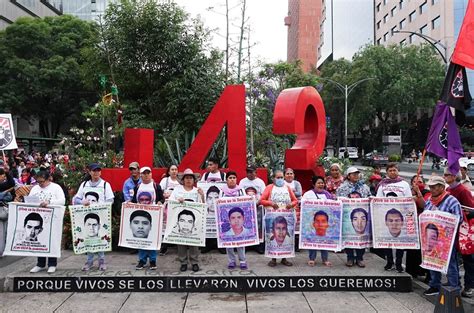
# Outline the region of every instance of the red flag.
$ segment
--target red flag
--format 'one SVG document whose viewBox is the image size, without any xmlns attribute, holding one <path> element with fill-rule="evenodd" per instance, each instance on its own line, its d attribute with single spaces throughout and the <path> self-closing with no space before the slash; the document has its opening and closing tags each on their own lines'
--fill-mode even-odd
<svg viewBox="0 0 474 313">
<path fill-rule="evenodd" d="M 469 0 L 462 26 L 461 27 L 458 38 L 452 57 L 452 62 L 466 67 L 474 70 L 474 0 Z"/>
</svg>

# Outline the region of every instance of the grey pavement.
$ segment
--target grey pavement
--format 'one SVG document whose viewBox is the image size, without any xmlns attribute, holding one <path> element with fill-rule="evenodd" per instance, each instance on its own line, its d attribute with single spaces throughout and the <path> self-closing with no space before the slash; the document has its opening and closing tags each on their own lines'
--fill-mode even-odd
<svg viewBox="0 0 474 313">
<path fill-rule="evenodd" d="M 64 292 L 36 293 L 0 292 L 0 312 L 188 312 L 357 312 L 433 312 L 435 297 L 425 297 L 421 294 L 427 286 L 415 279 L 412 292 L 335 292 L 331 291 L 313 292 L 266 292 L 244 293 L 227 292 L 215 293 L 195 293 L 185 292 L 177 293 L 163 292 L 83 293 Z M 10 289 L 12 277 L 40 275 L 61 277 L 68 276 L 189 276 L 197 275 L 220 276 L 276 275 L 274 276 L 297 275 L 356 275 L 365 276 L 378 275 L 382 276 L 405 275 L 381 270 L 384 264 L 383 260 L 370 253 L 366 254 L 366 269 L 344 267 L 345 254 L 330 253 L 329 258 L 334 267 L 328 268 L 319 263 L 313 268 L 306 265 L 307 251 L 300 251 L 293 260 L 295 266 L 290 268 L 279 265 L 275 268 L 266 267 L 267 258 L 252 251 L 248 251 L 247 255 L 249 266 L 249 271 L 231 270 L 226 269 L 226 256 L 216 252 L 201 255 L 201 271 L 195 274 L 190 271 L 183 273 L 178 270 L 179 266 L 174 248 L 170 248 L 168 255 L 158 257 L 158 271 L 135 271 L 136 256 L 125 252 L 106 253 L 109 269 L 105 272 L 93 271 L 86 273 L 79 271 L 86 257 L 82 255 L 75 255 L 68 251 L 64 251 L 58 265 L 58 271 L 51 275 L 45 273 L 31 274 L 27 272 L 35 263 L 35 258 L 22 258 L 0 269 L 0 277 L 3 288 Z M 464 301 L 465 312 L 474 312 L 472 302 Z"/>
</svg>

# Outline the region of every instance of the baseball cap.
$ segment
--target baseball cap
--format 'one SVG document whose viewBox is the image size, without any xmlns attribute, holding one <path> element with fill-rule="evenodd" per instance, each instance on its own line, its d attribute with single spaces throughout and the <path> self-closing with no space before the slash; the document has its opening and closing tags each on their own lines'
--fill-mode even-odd
<svg viewBox="0 0 474 313">
<path fill-rule="evenodd" d="M 434 186 L 439 184 L 445 186 L 446 184 L 445 180 L 440 176 L 431 176 L 431 177 L 427 183 L 428 186 Z"/>
<path fill-rule="evenodd" d="M 146 166 L 144 168 L 143 166 L 140 170 L 140 173 L 144 173 L 146 171 L 150 171 L 151 173 L 151 168 Z"/>
<path fill-rule="evenodd" d="M 348 175 L 354 173 L 359 173 L 360 171 L 355 167 L 349 167 L 346 171 L 346 175 Z"/>
<path fill-rule="evenodd" d="M 129 169 L 133 168 L 134 169 L 139 169 L 140 167 L 138 162 L 131 162 L 129 165 Z"/>
<path fill-rule="evenodd" d="M 252 165 L 248 165 L 250 166 L 247 166 L 246 170 L 247 172 L 251 172 L 256 171 L 256 167 Z"/>
<path fill-rule="evenodd" d="M 101 170 L 101 166 L 97 163 L 91 163 L 89 166 L 89 170 L 93 171 L 98 169 Z"/>
</svg>

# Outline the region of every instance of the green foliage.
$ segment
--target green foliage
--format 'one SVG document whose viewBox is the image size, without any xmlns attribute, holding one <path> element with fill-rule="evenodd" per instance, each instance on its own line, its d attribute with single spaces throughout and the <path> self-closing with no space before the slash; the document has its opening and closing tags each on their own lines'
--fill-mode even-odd
<svg viewBox="0 0 474 313">
<path fill-rule="evenodd" d="M 400 162 L 401 160 L 401 156 L 398 154 L 391 154 L 390 156 L 389 154 L 388 161 L 391 162 Z"/>
<path fill-rule="evenodd" d="M 82 51 L 93 45 L 96 37 L 96 31 L 94 24 L 82 21 L 74 17 L 65 15 L 57 17 L 35 18 L 21 18 L 0 33 L 0 109 L 29 120 L 38 119 L 40 124 L 40 134 L 44 137 L 55 137 L 65 123 L 74 121 L 80 114 L 87 102 L 94 98 L 95 94 L 83 83 L 81 74 L 85 61 L 82 55 Z"/>
<path fill-rule="evenodd" d="M 187 14 L 173 3 L 165 4 L 150 0 L 141 1 L 135 0 L 123 0 L 118 3 L 110 5 L 101 26 L 101 43 L 93 50 L 88 51 L 88 77 L 98 77 L 99 73 L 110 73 L 108 65 L 109 60 L 114 75 L 111 77 L 120 88 L 120 99 L 123 105 L 125 127 L 144 127 L 158 129 L 161 133 L 168 134 L 176 131 L 191 132 L 198 130 L 223 89 L 223 76 L 221 66 L 221 56 L 218 51 L 209 47 L 209 33 L 199 20 L 190 20 Z"/>
</svg>

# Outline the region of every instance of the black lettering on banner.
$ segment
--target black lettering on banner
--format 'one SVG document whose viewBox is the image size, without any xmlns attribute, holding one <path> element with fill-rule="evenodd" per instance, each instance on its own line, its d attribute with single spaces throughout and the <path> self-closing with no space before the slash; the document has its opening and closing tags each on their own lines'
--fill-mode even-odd
<svg viewBox="0 0 474 313">
<path fill-rule="evenodd" d="M 113 277 L 83 276 L 79 277 L 14 277 L 14 292 L 145 292 L 267 292 L 290 291 L 386 291 L 407 292 L 412 290 L 411 278 L 403 276 L 399 277 L 356 277 L 326 276 L 322 277 L 314 276 L 302 276 L 298 277 L 282 276 L 265 277 L 247 276 L 211 276 L 181 277 L 177 276 L 151 277 L 144 276 L 136 277 Z"/>
</svg>

